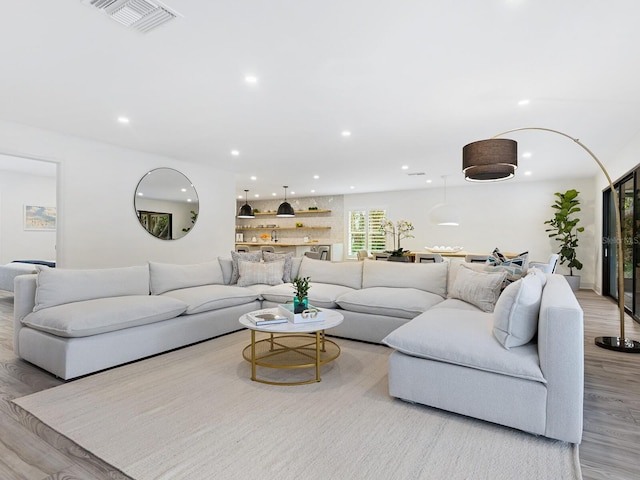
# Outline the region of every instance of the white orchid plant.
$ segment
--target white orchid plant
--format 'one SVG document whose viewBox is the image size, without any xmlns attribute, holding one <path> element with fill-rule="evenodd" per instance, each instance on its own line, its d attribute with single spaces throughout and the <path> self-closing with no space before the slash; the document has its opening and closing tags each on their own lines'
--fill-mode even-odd
<svg viewBox="0 0 640 480">
<path fill-rule="evenodd" d="M 399 220 L 395 222 L 386 219 L 380 226 L 380 230 L 387 236 L 391 236 L 393 240 L 393 250 L 385 251 L 392 256 L 402 256 L 410 251 L 408 250 L 404 250 L 401 246 L 401 239 L 414 238 L 414 235 L 410 233 L 415 229 L 411 222 L 404 220 Z"/>
</svg>

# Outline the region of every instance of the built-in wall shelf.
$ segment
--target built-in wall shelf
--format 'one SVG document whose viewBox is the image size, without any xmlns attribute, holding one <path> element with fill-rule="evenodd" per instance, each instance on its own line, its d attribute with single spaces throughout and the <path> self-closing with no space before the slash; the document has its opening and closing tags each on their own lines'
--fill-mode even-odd
<svg viewBox="0 0 640 480">
<path fill-rule="evenodd" d="M 281 231 L 288 230 L 292 231 L 295 230 L 329 230 L 332 228 L 329 226 L 313 226 L 291 227 L 278 227 L 256 226 L 236 226 L 236 231 L 255 230 L 283 230 Z"/>
<path fill-rule="evenodd" d="M 304 210 L 294 211 L 295 215 L 316 214 L 320 213 L 322 214 L 327 213 L 331 213 L 331 210 L 322 209 L 318 209 L 316 210 Z M 255 217 L 256 216 L 276 216 L 277 212 L 273 211 L 275 212 L 254 212 Z"/>
</svg>

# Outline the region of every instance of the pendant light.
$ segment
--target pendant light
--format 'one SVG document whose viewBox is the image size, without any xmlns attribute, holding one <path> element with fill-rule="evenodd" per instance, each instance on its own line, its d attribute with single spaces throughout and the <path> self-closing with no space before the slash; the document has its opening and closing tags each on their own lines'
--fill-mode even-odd
<svg viewBox="0 0 640 480">
<path fill-rule="evenodd" d="M 245 203 L 240 209 L 238 213 L 237 218 L 255 218 L 255 216 L 252 208 L 248 203 L 247 195 L 249 190 L 245 189 Z"/>
<path fill-rule="evenodd" d="M 459 226 L 459 213 L 457 208 L 447 203 L 446 190 L 446 176 L 442 176 L 444 183 L 444 202 L 436 205 L 430 210 L 429 215 L 431 223 L 443 226 Z"/>
<path fill-rule="evenodd" d="M 279 217 L 294 217 L 295 215 L 293 207 L 286 201 L 286 190 L 289 186 L 283 186 L 284 190 L 285 188 L 285 193 L 284 202 L 279 205 L 276 216 Z"/>
</svg>

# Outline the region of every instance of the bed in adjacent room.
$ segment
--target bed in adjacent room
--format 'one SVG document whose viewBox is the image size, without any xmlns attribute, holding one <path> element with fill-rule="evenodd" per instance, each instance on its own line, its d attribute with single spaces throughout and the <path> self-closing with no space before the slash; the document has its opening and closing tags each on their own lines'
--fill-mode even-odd
<svg viewBox="0 0 640 480">
<path fill-rule="evenodd" d="M 14 292 L 14 278 L 19 275 L 22 275 L 36 273 L 37 269 L 37 265 L 43 265 L 54 268 L 56 262 L 39 260 L 16 260 L 4 265 L 0 265 L 0 290 L 4 290 Z"/>
</svg>

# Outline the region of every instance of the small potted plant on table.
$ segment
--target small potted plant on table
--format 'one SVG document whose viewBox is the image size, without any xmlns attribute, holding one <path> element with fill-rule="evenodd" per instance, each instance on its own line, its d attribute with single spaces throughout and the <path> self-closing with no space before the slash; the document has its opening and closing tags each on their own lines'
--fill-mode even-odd
<svg viewBox="0 0 640 480">
<path fill-rule="evenodd" d="M 294 289 L 294 313 L 297 314 L 301 313 L 308 308 L 308 294 L 310 287 L 310 277 L 295 277 L 292 282 Z"/>
</svg>

